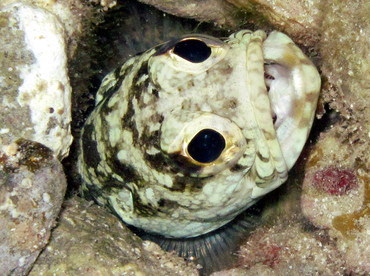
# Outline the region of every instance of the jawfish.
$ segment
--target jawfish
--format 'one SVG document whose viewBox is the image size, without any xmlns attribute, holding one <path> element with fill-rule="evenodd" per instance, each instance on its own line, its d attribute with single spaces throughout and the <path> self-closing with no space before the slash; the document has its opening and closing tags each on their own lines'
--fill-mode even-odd
<svg viewBox="0 0 370 276">
<path fill-rule="evenodd" d="M 307 139 L 313 120 L 320 88 L 320 75 L 313 64 L 287 35 L 273 30 L 268 36 L 264 31 L 241 30 L 231 35 L 224 41 L 210 36 L 193 34 L 174 39 L 131 58 L 105 77 L 97 94 L 95 108 L 85 123 L 80 142 L 79 171 L 83 179 L 82 192 L 102 205 L 109 206 L 125 223 L 148 232 L 171 238 L 190 238 L 208 233 L 225 225 L 263 196 L 281 185 L 288 178 L 288 172 L 296 161 Z"/>
</svg>

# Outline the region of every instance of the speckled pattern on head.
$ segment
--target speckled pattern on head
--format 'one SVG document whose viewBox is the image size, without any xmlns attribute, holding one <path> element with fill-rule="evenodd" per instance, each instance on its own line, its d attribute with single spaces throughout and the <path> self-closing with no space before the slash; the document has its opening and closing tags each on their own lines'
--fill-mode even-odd
<svg viewBox="0 0 370 276">
<path fill-rule="evenodd" d="M 307 138 L 313 120 L 320 87 L 320 77 L 315 67 L 290 38 L 279 32 L 271 32 L 267 38 L 263 31 L 243 30 L 233 34 L 225 41 L 203 35 L 188 35 L 156 47 L 130 59 L 120 67 L 106 76 L 98 92 L 95 109 L 87 120 L 82 133 L 79 169 L 84 181 L 82 189 L 83 194 L 92 197 L 100 204 L 109 206 L 125 222 L 147 231 L 169 237 L 194 237 L 221 227 L 254 203 L 262 196 L 281 185 L 287 178 L 288 172 L 297 159 Z"/>
</svg>

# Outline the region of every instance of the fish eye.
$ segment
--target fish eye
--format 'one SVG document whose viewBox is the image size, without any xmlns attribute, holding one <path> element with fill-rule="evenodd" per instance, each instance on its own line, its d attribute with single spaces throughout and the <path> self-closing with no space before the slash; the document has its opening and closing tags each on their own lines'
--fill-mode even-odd
<svg viewBox="0 0 370 276">
<path fill-rule="evenodd" d="M 211 48 L 205 43 L 203 41 L 195 39 L 187 39 L 189 40 L 184 40 L 179 42 L 175 45 L 173 49 L 173 53 L 179 56 L 184 59 L 189 61 L 193 63 L 199 63 L 203 62 L 209 58 L 212 52 Z"/>
<path fill-rule="evenodd" d="M 215 161 L 221 154 L 225 148 L 226 144 L 224 137 L 218 132 L 214 130 L 210 129 L 203 129 L 196 134 L 190 142 L 187 147 L 188 154 L 196 161 L 200 163 L 207 163 Z"/>
</svg>

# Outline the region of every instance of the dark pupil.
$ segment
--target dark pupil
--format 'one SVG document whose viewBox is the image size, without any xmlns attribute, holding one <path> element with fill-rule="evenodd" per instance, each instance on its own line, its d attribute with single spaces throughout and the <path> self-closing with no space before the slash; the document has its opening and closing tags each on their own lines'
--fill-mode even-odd
<svg viewBox="0 0 370 276">
<path fill-rule="evenodd" d="M 184 59 L 194 63 L 199 63 L 205 61 L 211 54 L 211 49 L 203 42 L 199 40 L 193 40 L 195 39 L 191 40 L 188 40 L 182 41 L 176 44 L 174 48 L 173 52 Z"/>
<path fill-rule="evenodd" d="M 188 152 L 193 159 L 201 163 L 208 163 L 213 161 L 217 159 L 225 148 L 225 140 L 221 134 L 211 129 L 204 129 L 196 134 L 195 136 L 191 141 L 188 146 Z"/>
</svg>

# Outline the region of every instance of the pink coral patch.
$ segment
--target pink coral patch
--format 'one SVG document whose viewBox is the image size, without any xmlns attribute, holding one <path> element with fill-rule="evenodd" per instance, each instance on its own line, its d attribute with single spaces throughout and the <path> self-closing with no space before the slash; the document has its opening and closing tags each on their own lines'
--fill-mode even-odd
<svg viewBox="0 0 370 276">
<path fill-rule="evenodd" d="M 349 191 L 357 187 L 357 179 L 355 174 L 351 170 L 347 169 L 339 169 L 334 167 L 330 167 L 319 171 L 315 173 L 314 178 L 314 186 L 319 190 L 323 191 L 332 195 L 344 195 Z"/>
</svg>

